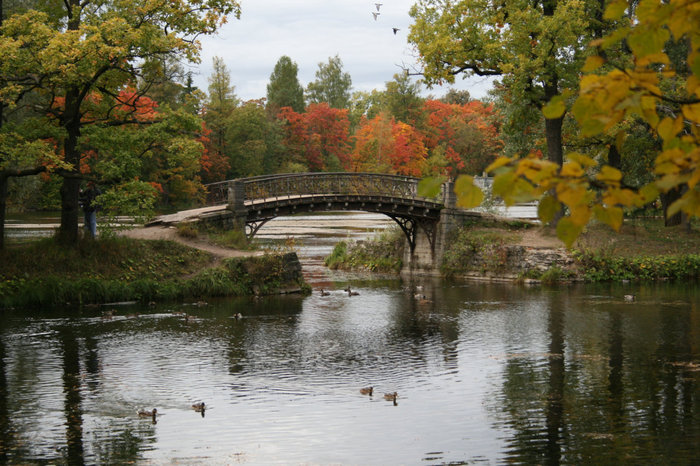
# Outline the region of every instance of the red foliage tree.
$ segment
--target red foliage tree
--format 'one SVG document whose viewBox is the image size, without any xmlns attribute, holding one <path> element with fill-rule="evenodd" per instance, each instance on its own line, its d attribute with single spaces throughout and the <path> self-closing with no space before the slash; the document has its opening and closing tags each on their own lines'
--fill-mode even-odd
<svg viewBox="0 0 700 466">
<path fill-rule="evenodd" d="M 396 121 L 384 115 L 379 115 L 371 120 L 363 122 L 355 135 L 355 149 L 352 155 L 352 167 L 354 171 L 400 174 L 414 176 L 422 176 L 424 168 L 427 151 L 423 141 L 423 135 L 413 127 L 405 123 Z"/>
<path fill-rule="evenodd" d="M 350 166 L 349 122 L 347 109 L 332 108 L 325 103 L 308 105 L 305 113 L 297 113 L 289 107 L 282 108 L 277 117 L 285 122 L 286 132 L 284 143 L 288 151 L 292 153 L 294 158 L 302 162 L 311 170 L 315 171 L 338 170 L 347 170 Z"/>
<path fill-rule="evenodd" d="M 504 144 L 499 136 L 499 127 L 497 115 L 492 105 L 487 105 L 478 100 L 474 100 L 462 105 L 458 104 L 449 104 L 434 100 L 429 100 L 425 102 L 425 110 L 428 116 L 425 133 L 426 146 L 432 151 L 438 148 L 443 151 L 445 159 L 445 174 L 453 176 L 459 173 L 479 174 L 493 161 Z"/>
</svg>

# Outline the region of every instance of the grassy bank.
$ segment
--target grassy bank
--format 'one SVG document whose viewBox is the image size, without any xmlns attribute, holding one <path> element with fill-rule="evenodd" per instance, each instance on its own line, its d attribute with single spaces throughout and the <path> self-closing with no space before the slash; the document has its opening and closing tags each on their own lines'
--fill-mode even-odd
<svg viewBox="0 0 700 466">
<path fill-rule="evenodd" d="M 94 241 L 83 241 L 74 249 L 60 248 L 51 238 L 10 247 L 0 252 L 0 307 L 102 303 L 106 302 L 135 300 L 144 302 L 167 300 L 195 299 L 216 296 L 234 296 L 272 293 L 282 287 L 304 287 L 301 275 L 289 272 L 290 258 L 283 255 L 268 255 L 256 257 L 226 259 L 217 264 L 211 254 L 169 241 L 153 240 L 148 241 L 125 238 L 111 238 Z"/>
<path fill-rule="evenodd" d="M 405 238 L 403 232 L 398 228 L 393 228 L 384 231 L 371 240 L 352 242 L 341 242 L 336 245 L 330 256 L 326 258 L 325 263 L 330 269 L 353 270 L 362 270 L 376 272 L 398 273 L 401 269 Z"/>
<path fill-rule="evenodd" d="M 442 262 L 440 271 L 443 276 L 499 277 L 513 279 L 535 279 L 551 283 L 568 280 L 599 281 L 644 280 L 697 280 L 700 276 L 700 236 L 697 225 L 692 229 L 684 227 L 664 227 L 662 219 L 638 219 L 626 221 L 618 233 L 604 225 L 596 224 L 589 225 L 571 250 L 566 250 L 553 230 L 522 222 L 485 219 L 475 221 L 455 231 L 449 240 Z M 394 241 L 405 242 L 402 234 L 392 238 L 385 237 L 358 243 L 339 243 L 326 261 L 328 267 L 357 270 L 399 271 L 403 254 Z"/>
<path fill-rule="evenodd" d="M 543 250 L 563 250 L 563 245 L 556 239 L 555 234 L 551 229 L 539 227 L 527 230 L 508 225 L 488 224 L 473 224 L 459 230 L 451 241 L 442 263 L 442 273 L 446 275 L 462 275 L 477 271 L 487 274 L 514 272 L 523 278 L 533 278 L 551 282 L 574 279 L 592 281 L 651 280 L 694 280 L 700 277 L 700 237 L 697 230 L 684 227 L 664 227 L 662 219 L 636 219 L 625 222 L 618 233 L 602 224 L 590 224 L 568 253 L 571 259 L 566 266 L 562 265 L 565 261 L 554 262 L 547 268 L 518 269 L 525 260 L 517 254 L 525 248 L 531 255 Z"/>
</svg>

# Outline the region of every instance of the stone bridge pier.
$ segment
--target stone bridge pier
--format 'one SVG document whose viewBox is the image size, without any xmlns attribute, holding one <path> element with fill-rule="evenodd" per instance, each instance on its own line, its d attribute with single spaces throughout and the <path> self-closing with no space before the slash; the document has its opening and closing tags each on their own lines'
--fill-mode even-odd
<svg viewBox="0 0 700 466">
<path fill-rule="evenodd" d="M 403 273 L 409 273 L 420 271 L 421 273 L 430 272 L 439 273 L 448 238 L 463 222 L 463 217 L 476 215 L 457 208 L 453 181 L 448 181 L 443 184 L 444 207 L 440 212 L 439 220 L 434 223 L 432 235 L 423 228 L 418 228 L 415 240 L 415 248 L 408 247 L 404 249 L 403 265 Z"/>
</svg>

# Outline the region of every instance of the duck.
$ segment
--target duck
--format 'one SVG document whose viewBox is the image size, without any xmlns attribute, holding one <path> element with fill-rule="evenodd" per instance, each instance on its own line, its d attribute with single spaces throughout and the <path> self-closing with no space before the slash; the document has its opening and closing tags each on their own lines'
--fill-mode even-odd
<svg viewBox="0 0 700 466">
<path fill-rule="evenodd" d="M 192 403 L 192 408 L 195 412 L 199 412 L 202 413 L 205 411 L 206 407 L 204 402 L 198 402 L 193 404 Z"/>
<path fill-rule="evenodd" d="M 348 287 L 346 290 L 348 292 L 348 296 L 355 296 L 359 295 L 359 292 L 354 291 L 353 292 L 349 286 Z"/>
<path fill-rule="evenodd" d="M 107 320 L 111 320 L 114 315 L 115 315 L 117 311 L 114 309 L 109 309 L 111 310 L 106 310 L 102 312 L 102 319 Z"/>
<path fill-rule="evenodd" d="M 331 293 L 323 289 L 321 289 L 320 292 L 321 296 L 329 296 Z"/>
<path fill-rule="evenodd" d="M 367 387 L 365 387 L 360 389 L 360 393 L 364 395 L 368 395 L 371 397 L 373 394 L 373 387 L 371 386 Z"/>
<path fill-rule="evenodd" d="M 397 392 L 392 392 L 394 393 L 385 393 L 384 395 L 384 399 L 388 401 L 392 401 L 396 402 L 397 396 L 398 396 Z"/>
<path fill-rule="evenodd" d="M 138 416 L 143 418 L 147 417 L 151 417 L 153 421 L 153 423 L 156 423 L 157 408 L 153 408 L 152 410 L 147 410 L 143 409 L 138 411 Z"/>
<path fill-rule="evenodd" d="M 232 316 L 235 320 L 239 320 L 243 317 L 241 313 L 237 313 Z"/>
<path fill-rule="evenodd" d="M 628 295 L 624 295 L 624 300 L 627 302 L 632 302 L 636 300 L 635 295 L 627 294 Z"/>
</svg>

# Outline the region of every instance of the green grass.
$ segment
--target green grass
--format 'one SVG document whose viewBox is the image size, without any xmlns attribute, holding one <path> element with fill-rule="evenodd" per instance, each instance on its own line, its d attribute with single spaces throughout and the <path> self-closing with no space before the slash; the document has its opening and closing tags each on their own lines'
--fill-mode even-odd
<svg viewBox="0 0 700 466">
<path fill-rule="evenodd" d="M 0 307 L 101 303 L 115 301 L 137 300 L 144 302 L 155 300 L 174 300 L 218 296 L 233 296 L 274 293 L 279 287 L 292 285 L 304 288 L 303 277 L 287 272 L 284 256 L 272 254 L 258 257 L 226 259 L 220 265 L 212 268 L 213 258 L 210 254 L 169 241 L 151 241 L 122 238 L 82 241 L 76 248 L 62 248 L 52 238 L 10 247 L 0 252 Z"/>
</svg>

